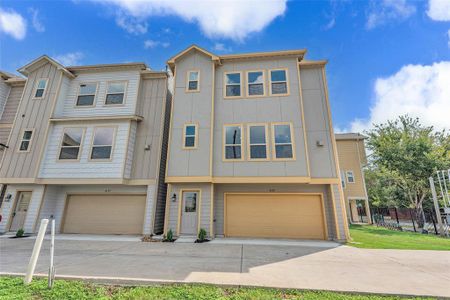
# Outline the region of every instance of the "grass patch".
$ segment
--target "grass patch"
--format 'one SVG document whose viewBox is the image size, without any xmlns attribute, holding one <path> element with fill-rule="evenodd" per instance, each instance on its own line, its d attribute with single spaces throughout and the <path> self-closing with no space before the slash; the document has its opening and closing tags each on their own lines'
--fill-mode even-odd
<svg viewBox="0 0 450 300">
<path fill-rule="evenodd" d="M 430 234 L 425 234 L 409 232 L 404 232 L 387 229 L 383 227 L 378 227 L 370 225 L 350 225 L 350 234 L 353 240 L 348 245 L 360 248 L 385 249 L 398 249 L 421 250 L 450 250 L 450 239 Z"/>
<path fill-rule="evenodd" d="M 372 295 L 364 295 L 318 291 L 281 290 L 277 289 L 255 288 L 232 288 L 198 284 L 142 286 L 138 287 L 125 287 L 91 284 L 79 281 L 74 281 L 56 280 L 53 290 L 48 290 L 46 279 L 36 279 L 28 286 L 23 286 L 23 278 L 15 277 L 0 277 L 0 299 L 31 299 L 35 300 L 42 299 L 115 299 L 119 300 L 144 299 L 232 299 L 238 300 L 245 299 L 299 299 L 306 300 L 325 299 L 341 300 L 343 299 L 366 300 L 406 299 L 401 297 Z M 413 298 L 416 299 L 434 299 L 432 298 Z"/>
</svg>

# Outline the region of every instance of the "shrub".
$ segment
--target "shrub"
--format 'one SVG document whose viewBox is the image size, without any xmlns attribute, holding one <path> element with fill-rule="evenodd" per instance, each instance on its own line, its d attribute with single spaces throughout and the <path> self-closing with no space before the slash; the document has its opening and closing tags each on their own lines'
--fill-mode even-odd
<svg viewBox="0 0 450 300">
<path fill-rule="evenodd" d="M 24 230 L 25 229 L 21 228 L 16 232 L 16 237 L 22 237 L 24 234 Z"/>
<path fill-rule="evenodd" d="M 173 242 L 174 241 L 173 237 L 173 233 L 171 229 L 169 229 L 168 233 L 167 231 L 167 236 L 165 237 L 165 241 L 169 242 Z"/>
<path fill-rule="evenodd" d="M 207 234 L 205 229 L 201 228 L 198 234 L 198 239 L 201 243 L 202 242 L 206 240 L 206 236 Z"/>
</svg>

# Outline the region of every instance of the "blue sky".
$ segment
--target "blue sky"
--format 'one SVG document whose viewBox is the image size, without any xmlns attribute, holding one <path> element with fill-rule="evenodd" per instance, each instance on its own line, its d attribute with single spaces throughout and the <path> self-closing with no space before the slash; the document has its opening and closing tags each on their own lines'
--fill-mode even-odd
<svg viewBox="0 0 450 300">
<path fill-rule="evenodd" d="M 154 69 L 164 69 L 167 58 L 194 43 L 218 54 L 307 48 L 307 59 L 328 59 L 327 74 L 335 129 L 358 131 L 370 128 L 372 123 L 382 122 L 399 114 L 407 113 L 421 117 L 424 122 L 440 128 L 450 128 L 450 0 L 409 1 L 404 0 L 354 1 L 325 0 L 321 1 L 287 1 L 282 0 L 240 1 L 210 1 L 190 0 L 184 4 L 180 1 L 92 0 L 60 1 L 17 1 L 3 0 L 0 7 L 0 69 L 12 72 L 42 54 L 48 54 L 66 64 L 89 64 L 143 61 Z"/>
</svg>

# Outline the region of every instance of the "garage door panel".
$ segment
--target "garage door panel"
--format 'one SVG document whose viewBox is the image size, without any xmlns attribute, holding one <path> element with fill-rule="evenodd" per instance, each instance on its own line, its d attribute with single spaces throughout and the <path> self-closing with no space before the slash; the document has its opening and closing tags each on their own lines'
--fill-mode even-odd
<svg viewBox="0 0 450 300">
<path fill-rule="evenodd" d="M 101 234 L 141 234 L 143 228 L 145 205 L 145 195 L 111 195 L 105 196 L 101 195 L 72 195 L 68 197 L 66 208 L 66 213 L 64 222 L 63 233 L 70 233 Z"/>
<path fill-rule="evenodd" d="M 289 194 L 228 194 L 226 197 L 226 235 L 232 237 L 262 237 L 285 238 L 325 239 L 324 220 L 322 205 L 321 195 Z"/>
</svg>

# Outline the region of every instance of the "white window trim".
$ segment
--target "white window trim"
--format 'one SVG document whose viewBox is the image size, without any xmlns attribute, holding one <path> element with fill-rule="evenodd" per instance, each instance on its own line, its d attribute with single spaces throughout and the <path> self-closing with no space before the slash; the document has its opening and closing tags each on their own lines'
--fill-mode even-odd
<svg viewBox="0 0 450 300">
<path fill-rule="evenodd" d="M 224 99 L 235 99 L 244 98 L 243 87 L 245 85 L 243 73 L 242 71 L 231 71 L 229 72 L 224 72 L 224 73 L 223 95 Z M 240 95 L 238 96 L 228 96 L 226 95 L 227 79 L 227 75 L 229 74 L 240 74 Z M 227 84 L 230 85 L 238 85 L 236 84 Z"/>
<path fill-rule="evenodd" d="M 237 124 L 224 124 L 223 127 L 223 136 L 222 141 L 223 139 L 223 145 L 222 149 L 223 153 L 222 158 L 224 162 L 243 161 L 245 157 L 243 142 L 244 142 L 244 133 L 243 126 L 242 122 Z M 241 135 L 241 139 L 240 144 L 226 144 L 226 128 L 229 127 L 240 127 Z M 233 158 L 227 159 L 226 156 L 226 147 L 228 146 L 240 146 L 241 148 L 241 158 Z"/>
<path fill-rule="evenodd" d="M 97 82 L 83 82 L 78 84 L 78 90 L 77 95 L 75 99 L 75 102 L 74 107 L 77 108 L 91 108 L 96 106 L 96 102 L 97 98 L 99 83 Z M 90 85 L 95 83 L 96 87 L 94 95 L 93 93 L 94 97 L 93 104 L 91 105 L 78 105 L 78 97 L 80 96 L 84 96 L 91 95 L 93 94 L 80 94 L 81 86 L 82 85 Z M 105 102 L 106 100 L 106 95 L 105 97 Z"/>
<path fill-rule="evenodd" d="M 23 153 L 27 153 L 31 151 L 32 144 L 34 137 L 35 132 L 35 128 L 23 128 L 20 135 L 19 144 L 17 150 L 18 152 Z M 31 137 L 29 140 L 24 140 L 23 136 L 24 136 L 25 131 L 30 131 L 32 132 Z M 21 150 L 21 145 L 23 141 L 27 141 L 29 142 L 28 145 L 27 150 Z"/>
<path fill-rule="evenodd" d="M 269 141 L 268 124 L 266 123 L 248 123 L 247 126 L 247 157 L 249 161 L 268 161 L 270 160 Z M 262 125 L 265 129 L 265 139 L 266 143 L 264 144 L 252 144 L 250 139 L 251 135 L 250 131 L 251 127 L 262 127 Z M 257 145 L 262 146 L 264 145 L 266 149 L 266 158 L 251 158 L 251 146 L 253 145 L 253 146 Z"/>
<path fill-rule="evenodd" d="M 196 123 L 186 123 L 183 128 L 183 132 L 182 137 L 183 135 L 182 145 L 182 149 L 189 150 L 193 150 L 198 148 L 198 124 Z M 187 146 L 186 145 L 185 141 L 187 136 L 192 137 L 192 135 L 186 135 L 186 128 L 189 126 L 194 126 L 195 128 L 194 142 L 194 146 L 191 147 Z"/>
<path fill-rule="evenodd" d="M 105 95 L 104 97 L 103 106 L 111 107 L 124 106 L 125 106 L 127 95 L 127 93 L 128 81 L 124 80 L 117 80 L 115 81 L 108 81 L 106 85 Z M 108 104 L 106 103 L 107 99 L 107 96 L 110 94 L 119 94 L 117 93 L 108 93 L 108 89 L 111 83 L 124 83 L 124 91 L 123 102 L 120 104 Z"/>
<path fill-rule="evenodd" d="M 292 161 L 296 160 L 296 147 L 295 140 L 294 136 L 295 136 L 292 122 L 273 122 L 272 124 L 271 122 L 272 142 L 272 151 L 273 155 L 272 159 L 276 161 Z M 276 143 L 275 138 L 275 126 L 278 125 L 289 125 L 290 127 L 291 143 Z M 292 158 L 277 158 L 276 149 L 276 145 L 287 145 L 289 144 L 293 145 L 292 146 Z"/>
<path fill-rule="evenodd" d="M 39 78 L 36 83 L 33 91 L 33 95 L 32 99 L 41 99 L 45 98 L 48 87 L 49 78 Z M 44 91 L 41 97 L 36 97 L 36 91 L 37 93 L 39 83 L 41 80 L 45 80 L 45 86 Z"/>
<path fill-rule="evenodd" d="M 356 182 L 353 170 L 346 170 L 345 175 L 346 175 L 346 179 L 347 183 L 352 184 L 354 184 Z M 351 177 L 353 178 L 353 181 L 349 181 L 350 176 Z M 348 175 L 351 174 L 351 176 Z"/>
<path fill-rule="evenodd" d="M 246 94 L 247 98 L 251 98 L 266 97 L 266 81 L 265 70 L 250 70 L 246 71 Z M 261 72 L 262 74 L 263 79 L 262 83 L 263 87 L 263 94 L 259 95 L 250 95 L 249 90 L 249 88 L 252 83 L 249 82 L 249 73 L 255 73 L 257 72 Z M 241 80 L 242 82 L 242 79 Z"/>
<path fill-rule="evenodd" d="M 269 95 L 272 96 L 276 97 L 279 96 L 286 96 L 290 95 L 289 80 L 289 75 L 288 68 L 278 68 L 276 69 L 271 69 L 268 71 L 269 83 Z M 286 82 L 286 93 L 282 94 L 273 94 L 272 91 L 272 83 L 280 83 L 282 82 Z M 271 75 L 272 71 L 282 71 L 280 70 L 284 70 L 286 75 L 286 81 L 272 81 L 272 77 Z"/>
<path fill-rule="evenodd" d="M 63 128 L 62 136 L 61 137 L 59 146 L 59 150 L 57 154 L 57 162 L 76 162 L 80 161 L 81 156 L 82 152 L 83 144 L 86 131 L 86 127 L 73 126 L 69 126 Z M 80 129 L 82 130 L 82 134 L 79 149 L 78 155 L 77 159 L 60 159 L 61 150 L 63 146 L 64 135 L 67 129 L 75 129 Z M 73 146 L 64 146 L 64 148 L 76 148 Z"/>
<path fill-rule="evenodd" d="M 186 85 L 185 90 L 188 93 L 193 93 L 200 92 L 200 70 L 191 70 L 187 71 Z M 190 74 L 196 72 L 198 73 L 197 80 L 197 89 L 193 90 L 190 90 L 189 87 L 189 83 L 191 82 L 190 78 Z"/>
<path fill-rule="evenodd" d="M 117 126 L 110 126 L 104 125 L 106 126 L 97 126 L 93 127 L 92 131 L 92 135 L 90 145 L 90 150 L 88 159 L 89 161 L 98 162 L 109 162 L 113 160 L 113 157 L 115 148 L 115 144 L 117 132 Z M 113 135 L 112 144 L 110 145 L 94 145 L 95 132 L 97 128 L 112 128 L 113 130 Z M 101 147 L 104 146 L 111 146 L 111 149 L 110 158 L 91 158 L 92 156 L 93 148 L 96 147 Z"/>
</svg>

